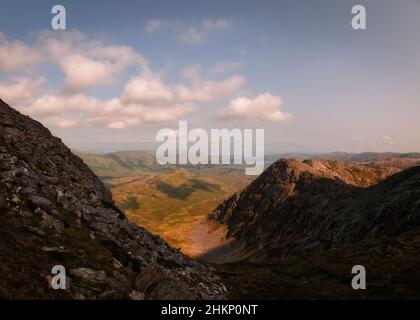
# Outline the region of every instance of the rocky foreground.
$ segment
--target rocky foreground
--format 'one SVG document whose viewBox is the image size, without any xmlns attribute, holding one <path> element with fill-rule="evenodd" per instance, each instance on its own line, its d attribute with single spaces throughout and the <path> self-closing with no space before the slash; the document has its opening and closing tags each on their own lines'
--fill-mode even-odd
<svg viewBox="0 0 420 320">
<path fill-rule="evenodd" d="M 36 298 L 83 299 L 224 299 L 226 294 L 225 288 L 219 279 L 205 267 L 170 247 L 159 238 L 128 221 L 120 210 L 114 205 L 111 194 L 89 168 L 58 139 L 39 123 L 19 113 L 0 100 L 0 299 L 32 299 Z M 51 270 L 55 264 L 66 267 L 68 288 L 64 290 L 52 290 L 50 286 L 52 277 Z"/>
</svg>

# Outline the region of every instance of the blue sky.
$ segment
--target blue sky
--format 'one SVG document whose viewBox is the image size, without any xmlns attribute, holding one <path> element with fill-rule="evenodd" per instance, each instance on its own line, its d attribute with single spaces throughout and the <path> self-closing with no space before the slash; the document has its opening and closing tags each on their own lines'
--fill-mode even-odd
<svg viewBox="0 0 420 320">
<path fill-rule="evenodd" d="M 0 95 L 21 111 L 41 121 L 73 148 L 106 151 L 132 149 L 153 149 L 155 133 L 162 128 L 176 128 L 178 120 L 189 120 L 190 127 L 213 128 L 265 128 L 266 152 L 393 151 L 419 151 L 420 85 L 420 0 L 305 1 L 60 1 L 67 9 L 67 31 L 51 31 L 51 8 L 57 1 L 15 1 L 3 0 L 0 5 L 0 55 L 8 57 L 0 68 Z M 368 30 L 356 31 L 351 28 L 351 8 L 356 4 L 366 5 Z M 22 52 L 32 59 L 19 58 Z M 57 51 L 56 46 L 68 47 Z"/>
</svg>

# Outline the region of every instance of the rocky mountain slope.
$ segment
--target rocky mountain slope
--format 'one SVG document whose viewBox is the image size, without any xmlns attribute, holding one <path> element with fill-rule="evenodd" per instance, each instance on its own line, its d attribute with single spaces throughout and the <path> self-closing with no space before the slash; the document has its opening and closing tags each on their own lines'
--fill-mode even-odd
<svg viewBox="0 0 420 320">
<path fill-rule="evenodd" d="M 218 278 L 205 267 L 169 247 L 160 239 L 131 223 L 114 204 L 110 193 L 88 167 L 57 138 L 53 137 L 42 125 L 19 113 L 0 100 L 0 298 L 21 298 L 25 299 L 40 298 L 113 299 L 212 299 L 225 297 L 225 288 Z M 65 266 L 69 284 L 67 290 L 54 290 L 50 289 L 51 270 L 54 265 Z"/>
<path fill-rule="evenodd" d="M 416 152 L 408 153 L 401 153 L 385 152 L 381 153 L 369 152 L 358 153 L 336 152 L 311 156 L 310 159 L 321 160 L 332 160 L 344 162 L 348 163 L 351 162 L 370 162 L 387 160 L 392 159 L 420 159 L 420 153 L 414 153 Z"/>
<path fill-rule="evenodd" d="M 420 153 L 399 153 L 387 152 L 379 153 L 373 152 L 351 153 L 336 151 L 338 152 L 334 152 L 323 154 L 299 153 L 270 154 L 265 156 L 265 163 L 267 167 L 281 158 L 294 159 L 303 161 L 311 159 L 316 160 L 339 161 L 345 163 L 353 163 L 364 164 L 375 163 L 376 165 L 387 166 L 394 166 L 398 168 L 403 169 L 416 165 L 420 165 Z"/>
<path fill-rule="evenodd" d="M 242 192 L 234 195 L 219 206 L 209 215 L 209 219 L 228 226 L 228 243 L 206 254 L 202 258 L 211 261 L 231 261 L 248 259 L 258 261 L 293 255 L 298 255 L 319 250 L 328 250 L 363 241 L 398 235 L 420 226 L 420 166 L 402 171 L 397 168 L 389 168 L 378 165 L 344 164 L 333 161 L 308 160 L 304 162 L 282 159 L 276 162 Z"/>
</svg>

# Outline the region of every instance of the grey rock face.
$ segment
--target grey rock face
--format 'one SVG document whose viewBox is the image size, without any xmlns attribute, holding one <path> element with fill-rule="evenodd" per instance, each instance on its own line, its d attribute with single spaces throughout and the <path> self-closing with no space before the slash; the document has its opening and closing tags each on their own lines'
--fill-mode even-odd
<svg viewBox="0 0 420 320">
<path fill-rule="evenodd" d="M 31 205 L 36 208 L 38 207 L 47 210 L 49 210 L 53 208 L 51 201 L 45 198 L 40 196 L 33 195 L 28 197 L 28 199 Z"/>
<path fill-rule="evenodd" d="M 26 272 L 5 275 L 0 288 L 0 297 L 40 298 L 127 299 L 133 298 L 156 299 L 222 299 L 226 297 L 221 281 L 204 266 L 169 247 L 165 242 L 127 220 L 124 215 L 114 204 L 111 193 L 83 162 L 76 156 L 57 138 L 53 137 L 49 131 L 39 123 L 19 113 L 0 100 L 0 266 L 0 270 L 15 270 L 17 262 Z M 69 271 L 68 276 L 73 284 L 65 292 L 51 291 L 45 279 L 49 277 L 53 265 L 63 265 Z M 18 288 L 12 286 L 16 281 L 31 285 Z M 186 277 L 184 271 L 189 268 L 191 276 Z M 92 281 L 96 284 L 92 286 L 85 284 Z M 203 282 L 207 287 L 198 286 Z"/>
<path fill-rule="evenodd" d="M 228 226 L 228 236 L 237 239 L 230 250 L 240 249 L 246 259 L 263 260 L 290 255 L 298 255 L 316 250 L 326 250 L 366 240 L 402 234 L 420 226 L 420 167 L 411 168 L 399 173 L 393 169 L 367 166 L 360 164 L 343 164 L 338 162 L 309 160 L 304 162 L 281 159 L 275 163 L 242 192 L 231 197 L 212 212 L 208 218 Z"/>
</svg>

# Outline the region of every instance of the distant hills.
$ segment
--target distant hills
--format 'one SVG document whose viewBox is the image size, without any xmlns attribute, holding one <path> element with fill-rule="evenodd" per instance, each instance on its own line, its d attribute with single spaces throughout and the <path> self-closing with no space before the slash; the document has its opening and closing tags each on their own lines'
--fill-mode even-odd
<svg viewBox="0 0 420 320">
<path fill-rule="evenodd" d="M 160 166 L 156 161 L 154 152 L 134 151 L 117 152 L 104 154 L 86 152 L 74 151 L 76 155 L 82 158 L 85 163 L 100 177 L 113 176 L 123 176 L 127 175 L 131 176 L 137 174 L 144 174 L 149 172 L 164 171 L 171 171 L 175 169 L 173 166 Z"/>
<path fill-rule="evenodd" d="M 100 177 L 106 177 L 110 176 L 115 177 L 148 174 L 158 172 L 172 172 L 179 168 L 195 170 L 212 167 L 238 169 L 242 170 L 244 166 L 238 165 L 158 165 L 154 151 L 126 151 L 107 153 L 98 153 L 78 151 L 73 152 L 85 161 L 85 163 Z M 398 168 L 407 168 L 420 161 L 420 153 L 377 153 L 371 152 L 357 153 L 334 152 L 326 154 L 306 153 L 290 153 L 268 154 L 265 156 L 266 168 L 280 158 L 294 159 L 299 160 L 315 159 L 320 160 L 333 160 L 346 163 L 359 162 L 375 162 L 382 161 L 384 166 L 394 166 Z"/>
<path fill-rule="evenodd" d="M 161 165 L 156 161 L 156 154 L 152 151 L 124 151 L 101 154 L 102 153 L 98 153 L 79 151 L 72 151 L 81 158 L 99 177 L 104 178 L 141 175 L 147 175 L 155 173 L 167 173 L 176 171 L 177 169 L 198 170 L 215 168 L 225 170 L 244 170 L 244 165 L 211 165 L 213 164 L 201 165 L 173 165 L 169 164 Z"/>
<path fill-rule="evenodd" d="M 310 153 L 284 153 L 272 154 L 266 155 L 265 159 L 267 164 L 269 165 L 281 158 L 301 160 L 313 159 L 322 160 L 333 160 L 342 162 L 346 163 L 355 162 L 372 162 L 389 160 L 394 159 L 420 159 L 420 153 L 413 152 L 411 153 L 395 153 L 389 152 L 379 153 L 371 152 L 355 153 L 351 153 L 336 151 L 338 152 L 324 153 L 326 154 Z"/>
<path fill-rule="evenodd" d="M 344 162 L 370 162 L 387 160 L 392 159 L 420 159 L 420 153 L 394 153 L 390 152 L 380 153 L 369 152 L 359 153 L 334 152 L 332 153 L 322 154 L 311 157 L 311 159 L 326 160 L 334 160 Z"/>
</svg>

